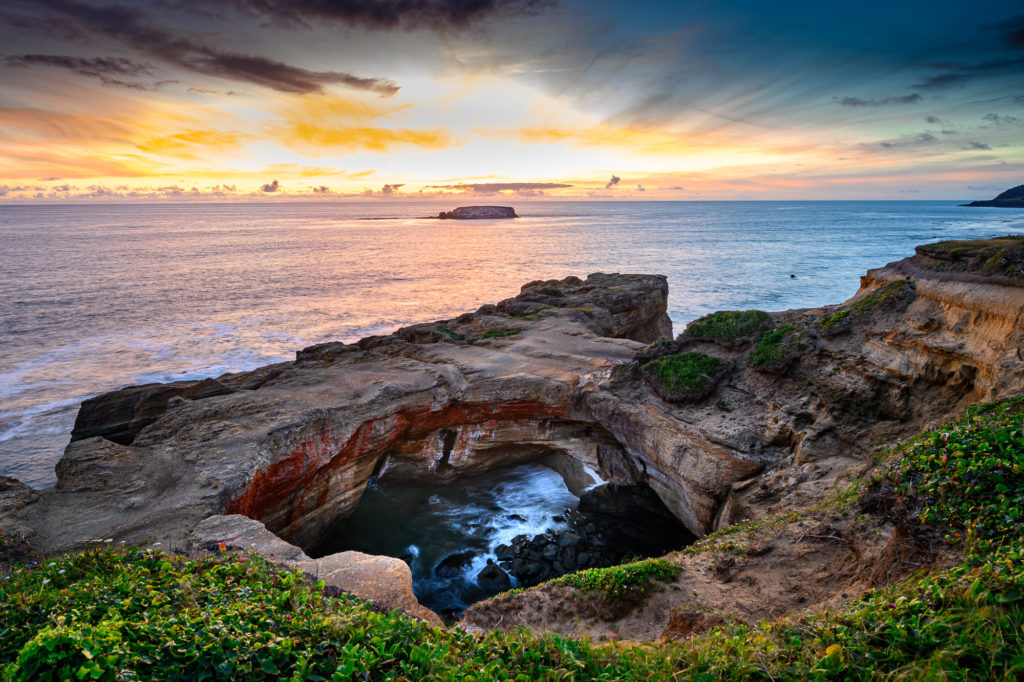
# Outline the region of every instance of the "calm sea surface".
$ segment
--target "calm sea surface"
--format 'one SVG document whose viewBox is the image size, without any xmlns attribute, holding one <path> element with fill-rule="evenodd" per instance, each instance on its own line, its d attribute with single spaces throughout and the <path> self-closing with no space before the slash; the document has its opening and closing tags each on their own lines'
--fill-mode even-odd
<svg viewBox="0 0 1024 682">
<path fill-rule="evenodd" d="M 0 206 L 0 474 L 15 476 L 34 486 L 50 486 L 81 399 L 125 385 L 206 377 L 291 358 L 297 348 L 328 340 L 353 340 L 415 322 L 449 317 L 516 294 L 525 281 L 601 272 L 666 273 L 670 286 L 670 314 L 678 332 L 686 322 L 710 311 L 726 308 L 776 310 L 841 302 L 853 294 L 863 271 L 912 254 L 914 245 L 936 240 L 1024 232 L 1024 211 L 960 208 L 953 202 L 560 202 L 519 204 L 520 220 L 465 222 L 420 219 L 452 204 L 401 202 L 175 205 Z"/>
</svg>

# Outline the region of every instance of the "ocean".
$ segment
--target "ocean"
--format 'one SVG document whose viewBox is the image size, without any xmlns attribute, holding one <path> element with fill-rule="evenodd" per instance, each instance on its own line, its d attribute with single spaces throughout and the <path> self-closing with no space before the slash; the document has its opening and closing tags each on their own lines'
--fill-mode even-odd
<svg viewBox="0 0 1024 682">
<path fill-rule="evenodd" d="M 863 271 L 912 254 L 914 245 L 949 238 L 976 238 L 1024 232 L 1024 211 L 962 207 L 951 202 L 520 202 L 521 219 L 502 221 L 442 221 L 423 218 L 454 206 L 454 202 L 384 201 L 239 204 L 0 206 L 0 472 L 41 488 L 55 483 L 54 467 L 69 439 L 78 404 L 87 397 L 133 384 L 209 377 L 293 358 L 297 348 L 329 340 L 351 341 L 413 323 L 454 316 L 513 295 L 528 281 L 600 272 L 634 272 L 667 274 L 670 288 L 669 312 L 677 334 L 689 320 L 718 309 L 787 309 L 838 303 L 854 295 Z"/>
</svg>

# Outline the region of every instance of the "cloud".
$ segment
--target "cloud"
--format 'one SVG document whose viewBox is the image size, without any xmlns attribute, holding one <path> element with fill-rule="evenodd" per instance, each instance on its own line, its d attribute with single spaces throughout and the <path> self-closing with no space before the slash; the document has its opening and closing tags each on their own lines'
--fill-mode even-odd
<svg viewBox="0 0 1024 682">
<path fill-rule="evenodd" d="M 606 185 L 605 189 L 609 189 L 616 185 L 620 182 L 621 178 L 613 174 L 609 181 Z"/>
<path fill-rule="evenodd" d="M 886 149 L 913 147 L 929 145 L 938 142 L 938 138 L 927 132 L 907 135 L 897 139 L 878 142 L 876 146 Z"/>
<path fill-rule="evenodd" d="M 270 183 L 268 183 L 261 186 L 261 191 L 265 193 L 270 193 L 277 192 L 279 188 L 279 183 L 277 179 L 275 179 Z"/>
<path fill-rule="evenodd" d="M 331 194 L 331 189 L 326 186 L 321 185 L 321 186 L 313 188 L 313 192 L 317 194 Z"/>
<path fill-rule="evenodd" d="M 839 96 L 833 97 L 833 102 L 843 106 L 856 107 L 875 107 L 896 104 L 913 104 L 921 101 L 921 95 L 916 93 L 899 96 L 893 96 L 882 98 L 873 98 L 867 99 L 848 96 L 840 97 Z"/>
<path fill-rule="evenodd" d="M 641 192 L 643 192 L 647 190 L 640 184 L 637 185 L 637 190 Z"/>
<path fill-rule="evenodd" d="M 411 30 L 422 28 L 437 30 L 460 29 L 492 17 L 536 14 L 557 3 L 550 0 L 276 0 L 222 0 L 213 4 L 227 4 L 247 13 L 254 12 L 285 24 L 312 26 L 329 20 L 348 25 L 378 30 L 402 29 Z"/>
<path fill-rule="evenodd" d="M 911 86 L 914 89 L 928 91 L 944 90 L 953 88 L 962 87 L 972 77 L 970 74 L 958 73 L 944 73 L 926 78 L 921 82 Z"/>
<path fill-rule="evenodd" d="M 397 183 L 395 184 L 384 184 L 380 192 L 384 195 L 391 195 L 396 193 L 405 183 Z"/>
<path fill-rule="evenodd" d="M 21 55 L 9 55 L 4 58 L 4 65 L 9 67 L 24 68 L 39 66 L 62 68 L 77 74 L 98 79 L 106 85 L 143 90 L 148 89 L 145 85 L 124 80 L 125 77 L 153 76 L 148 65 L 135 62 L 129 59 L 120 57 L 103 57 L 87 58 L 59 55 L 23 54 Z"/>
<path fill-rule="evenodd" d="M 1010 46 L 1016 49 L 1024 49 L 1024 14 L 1011 19 L 1006 22 L 1009 26 L 1005 35 L 1007 42 Z"/>
<path fill-rule="evenodd" d="M 447 189 L 482 194 L 493 194 L 504 191 L 526 192 L 530 191 L 573 187 L 571 184 L 557 183 L 472 183 L 466 184 L 461 183 L 452 185 L 429 185 L 428 189 Z"/>
<path fill-rule="evenodd" d="M 1024 121 L 1014 116 L 1005 116 L 993 113 L 990 113 L 983 116 L 983 120 L 990 123 L 1000 126 L 1007 125 L 1019 125 L 1024 124 Z"/>
<path fill-rule="evenodd" d="M 928 123 L 937 125 L 942 123 L 941 119 L 932 115 L 930 115 L 925 118 L 925 121 Z"/>
<path fill-rule="evenodd" d="M 685 191 L 685 187 L 681 186 L 672 186 L 666 189 L 680 191 Z"/>
<path fill-rule="evenodd" d="M 965 149 L 978 150 L 991 150 L 992 148 L 987 144 L 977 141 L 968 141 Z"/>
<path fill-rule="evenodd" d="M 365 78 L 342 72 L 330 71 L 312 71 L 260 56 L 224 51 L 171 33 L 146 22 L 144 16 L 137 9 L 121 6 L 93 6 L 70 0 L 51 0 L 44 7 L 58 13 L 73 25 L 68 30 L 93 33 L 117 40 L 136 49 L 149 56 L 197 73 L 261 85 L 278 91 L 302 94 L 322 92 L 325 85 L 338 84 L 373 92 L 385 96 L 396 94 L 399 88 L 392 80 L 377 78 Z"/>
</svg>

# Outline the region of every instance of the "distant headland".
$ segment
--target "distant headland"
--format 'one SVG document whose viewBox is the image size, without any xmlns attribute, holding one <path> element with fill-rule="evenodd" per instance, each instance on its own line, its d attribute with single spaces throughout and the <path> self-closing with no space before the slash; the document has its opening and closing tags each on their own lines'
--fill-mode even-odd
<svg viewBox="0 0 1024 682">
<path fill-rule="evenodd" d="M 970 207 L 996 207 L 1019 208 L 1024 208 L 1024 185 L 1020 185 L 1002 192 L 992 200 L 982 201 L 976 201 L 963 205 Z"/>
<path fill-rule="evenodd" d="M 443 211 L 438 214 L 438 219 L 485 219 L 508 218 L 514 218 L 518 217 L 513 207 L 493 206 L 468 206 L 466 207 L 460 207 L 448 212 Z"/>
</svg>

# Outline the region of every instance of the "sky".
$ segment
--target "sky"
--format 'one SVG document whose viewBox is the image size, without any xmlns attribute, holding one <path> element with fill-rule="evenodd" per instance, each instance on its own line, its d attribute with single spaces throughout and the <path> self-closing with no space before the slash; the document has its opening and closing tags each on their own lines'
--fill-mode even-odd
<svg viewBox="0 0 1024 682">
<path fill-rule="evenodd" d="M 0 202 L 382 200 L 450 197 L 464 204 L 537 199 L 766 200 L 839 199 L 977 199 L 1024 182 L 1024 8 L 1018 0 L 846 2 L 516 0 L 3 0 L 0 9 Z"/>
</svg>

